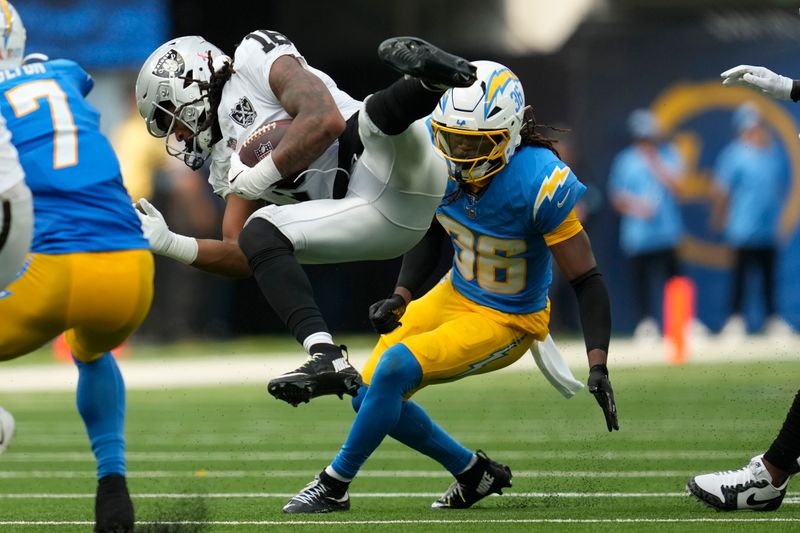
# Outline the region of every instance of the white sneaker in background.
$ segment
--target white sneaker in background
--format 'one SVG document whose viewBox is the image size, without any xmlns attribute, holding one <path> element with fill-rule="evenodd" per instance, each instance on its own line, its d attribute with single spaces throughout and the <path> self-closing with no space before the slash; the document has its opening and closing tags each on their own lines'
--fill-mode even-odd
<svg viewBox="0 0 800 533">
<path fill-rule="evenodd" d="M 773 315 L 768 317 L 765 323 L 764 330 L 765 334 L 772 337 L 792 337 L 795 333 L 791 325 L 778 315 Z"/>
<path fill-rule="evenodd" d="M 4 452 L 8 446 L 15 432 L 15 422 L 13 417 L 10 412 L 0 407 L 0 455 Z"/>
<path fill-rule="evenodd" d="M 763 462 L 763 454 L 752 458 L 749 464 L 738 470 L 719 472 L 695 476 L 688 481 L 687 488 L 692 494 L 706 504 L 718 510 L 729 511 L 748 509 L 762 511 L 776 510 L 780 505 L 785 495 L 788 479 L 780 486 L 776 487 L 772 485 L 772 479 Z"/>
<path fill-rule="evenodd" d="M 720 336 L 721 336 L 729 340 L 740 340 L 745 338 L 747 334 L 746 324 L 742 315 L 735 314 L 737 315 L 731 315 L 720 332 Z"/>
<path fill-rule="evenodd" d="M 690 343 L 704 343 L 710 340 L 711 333 L 707 326 L 703 322 L 696 318 L 693 318 L 687 327 L 687 335 Z"/>
</svg>

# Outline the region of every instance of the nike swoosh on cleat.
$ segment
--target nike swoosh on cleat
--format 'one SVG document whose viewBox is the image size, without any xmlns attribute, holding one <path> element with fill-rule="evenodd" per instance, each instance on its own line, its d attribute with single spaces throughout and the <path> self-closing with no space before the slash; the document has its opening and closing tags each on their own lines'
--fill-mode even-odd
<svg viewBox="0 0 800 533">
<path fill-rule="evenodd" d="M 750 494 L 746 500 L 747 505 L 753 506 L 758 505 L 765 505 L 771 503 L 780 498 L 778 497 L 766 500 L 756 500 L 754 494 Z"/>
</svg>

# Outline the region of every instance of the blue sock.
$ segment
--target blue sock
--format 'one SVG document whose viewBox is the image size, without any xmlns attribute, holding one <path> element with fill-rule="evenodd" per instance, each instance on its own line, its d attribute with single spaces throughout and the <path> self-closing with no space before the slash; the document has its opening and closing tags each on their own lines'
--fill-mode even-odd
<svg viewBox="0 0 800 533">
<path fill-rule="evenodd" d="M 352 479 L 366 460 L 395 426 L 402 410 L 404 394 L 418 385 L 422 377 L 422 370 L 412 353 L 402 343 L 391 347 L 384 352 L 373 376 L 371 385 L 362 389 L 366 389 L 360 408 L 346 441 L 332 463 L 334 471 L 345 478 Z"/>
<path fill-rule="evenodd" d="M 400 442 L 432 458 L 441 464 L 454 475 L 461 473 L 469 466 L 473 456 L 473 452 L 465 447 L 453 438 L 431 419 L 429 415 L 415 402 L 407 401 L 403 405 L 400 417 L 390 435 Z"/>
<path fill-rule="evenodd" d="M 97 475 L 99 479 L 112 474 L 126 475 L 124 426 L 125 412 L 125 386 L 117 364 L 111 353 L 107 352 L 100 358 L 90 363 L 85 363 L 73 358 L 78 368 L 79 376 L 77 391 L 77 407 L 85 425 L 97 463 Z"/>
<path fill-rule="evenodd" d="M 390 436 L 409 447 L 430 457 L 441 464 L 454 475 L 461 473 L 468 467 L 474 455 L 472 451 L 462 445 L 447 433 L 437 424 L 431 418 L 419 405 L 412 401 L 404 401 L 401 410 L 400 416 L 394 428 L 389 432 Z M 368 386 L 362 386 L 352 401 L 354 410 L 358 412 L 368 390 Z"/>
</svg>

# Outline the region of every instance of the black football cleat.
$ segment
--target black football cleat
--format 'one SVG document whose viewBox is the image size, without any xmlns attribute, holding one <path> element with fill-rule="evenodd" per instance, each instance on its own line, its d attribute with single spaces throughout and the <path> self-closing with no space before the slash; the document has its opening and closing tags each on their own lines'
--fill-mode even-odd
<svg viewBox="0 0 800 533">
<path fill-rule="evenodd" d="M 323 471 L 299 493 L 290 500 L 283 508 L 283 513 L 294 514 L 313 514 L 346 511 L 350 509 L 350 503 L 348 489 L 349 483 L 334 479 Z"/>
<path fill-rule="evenodd" d="M 332 346 L 330 350 L 313 353 L 304 364 L 295 370 L 272 379 L 268 384 L 268 392 L 277 399 L 285 401 L 294 406 L 308 402 L 313 398 L 326 395 L 338 395 L 341 399 L 345 393 L 355 397 L 363 382 L 359 373 L 349 362 L 345 346 L 338 347 Z"/>
<path fill-rule="evenodd" d="M 456 477 L 456 481 L 452 483 L 444 495 L 434 502 L 431 507 L 435 509 L 466 509 L 490 494 L 502 494 L 502 488 L 512 487 L 512 474 L 509 467 L 489 459 L 483 451 L 476 450 L 477 461 L 470 469 Z"/>
<path fill-rule="evenodd" d="M 95 533 L 130 533 L 134 531 L 134 508 L 127 488 L 125 476 L 113 474 L 101 478 L 98 483 L 95 505 L 95 513 L 96 521 L 94 529 Z"/>
<path fill-rule="evenodd" d="M 468 87 L 476 81 L 476 67 L 463 58 L 450 54 L 423 40 L 415 37 L 394 37 L 384 41 L 379 45 L 378 52 L 379 58 L 397 71 L 417 78 L 424 82 L 428 87 L 444 89 L 452 87 Z"/>
</svg>

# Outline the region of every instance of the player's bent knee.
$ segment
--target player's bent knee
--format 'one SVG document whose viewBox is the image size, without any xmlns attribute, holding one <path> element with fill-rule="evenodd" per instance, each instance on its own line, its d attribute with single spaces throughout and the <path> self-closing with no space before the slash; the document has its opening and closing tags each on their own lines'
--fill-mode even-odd
<svg viewBox="0 0 800 533">
<path fill-rule="evenodd" d="M 400 386 L 404 394 L 420 384 L 422 377 L 422 370 L 420 364 L 410 350 L 404 344 L 396 344 L 385 351 L 377 366 L 371 383 L 371 387 L 383 387 L 388 386 L 393 387 Z"/>
<path fill-rule="evenodd" d="M 272 223 L 264 219 L 257 218 L 250 221 L 244 228 L 239 236 L 239 246 L 247 258 L 251 263 L 263 256 L 287 255 L 293 253 L 293 247 L 291 241 Z"/>
</svg>

